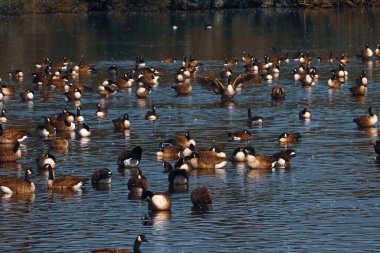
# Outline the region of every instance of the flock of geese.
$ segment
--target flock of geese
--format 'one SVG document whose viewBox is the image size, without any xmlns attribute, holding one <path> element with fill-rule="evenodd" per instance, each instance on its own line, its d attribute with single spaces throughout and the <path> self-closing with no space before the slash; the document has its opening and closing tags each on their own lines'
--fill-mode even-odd
<svg viewBox="0 0 380 253">
<path fill-rule="evenodd" d="M 171 210 L 172 203 L 170 193 L 188 190 L 191 173 L 197 170 L 213 170 L 224 167 L 229 162 L 246 164 L 251 169 L 266 169 L 271 170 L 290 167 L 291 161 L 296 155 L 294 149 L 287 149 L 268 155 L 259 155 L 253 146 L 237 147 L 232 154 L 227 154 L 213 147 L 205 149 L 199 147 L 188 131 L 182 136 L 176 136 L 161 142 L 156 156 L 163 161 L 164 172 L 168 174 L 169 192 L 152 192 L 149 188 L 149 183 L 139 167 L 144 149 L 140 145 L 130 149 L 126 148 L 118 154 L 117 161 L 119 168 L 134 170 L 127 184 L 131 196 L 148 202 L 148 209 L 153 212 Z M 217 77 L 212 75 L 204 76 L 197 74 L 204 64 L 191 57 L 183 56 L 182 65 L 174 75 L 175 83 L 172 87 L 179 96 L 186 96 L 191 94 L 194 82 L 220 96 L 221 103 L 233 100 L 237 90 L 242 89 L 243 85 L 255 85 L 277 78 L 280 72 L 280 64 L 286 64 L 290 61 L 296 61 L 300 63 L 293 73 L 294 78 L 304 86 L 313 86 L 319 78 L 317 69 L 311 64 L 315 60 L 324 63 L 337 63 L 337 69 L 332 70 L 331 78 L 326 82 L 331 89 L 340 89 L 347 82 L 348 74 L 346 67 L 351 58 L 346 54 L 336 56 L 320 57 L 304 52 L 298 52 L 291 60 L 287 54 L 276 57 L 265 56 L 260 60 L 243 51 L 240 59 L 226 59 Z M 91 75 L 97 69 L 82 62 L 76 66 L 70 58 L 64 58 L 60 64 L 54 65 L 47 57 L 43 62 L 34 64 L 36 68 L 32 82 L 35 88 L 18 92 L 22 102 L 38 100 L 43 103 L 54 99 L 57 94 L 63 94 L 67 101 L 80 101 L 86 93 L 95 92 L 103 99 L 114 95 L 121 90 L 134 88 L 134 94 L 139 99 L 147 99 L 157 85 L 160 75 L 160 70 L 146 65 L 144 59 L 138 55 L 135 60 L 135 67 L 131 74 L 126 74 L 120 79 L 105 79 L 95 88 L 70 82 L 83 75 Z M 55 191 L 79 191 L 89 180 L 92 185 L 106 185 L 111 183 L 112 171 L 106 168 L 95 171 L 90 177 L 70 176 L 56 177 L 56 154 L 63 150 L 67 151 L 68 141 L 65 137 L 66 132 L 75 133 L 77 138 L 90 137 L 92 133 L 81 111 L 81 107 L 77 105 L 75 114 L 64 107 L 60 113 L 44 116 L 44 122 L 35 127 L 36 132 L 49 151 L 36 158 L 38 169 L 47 172 L 47 189 Z M 0 117 L 0 162 L 14 162 L 22 157 L 20 145 L 28 136 L 28 130 L 12 128 L 3 128 L 2 124 L 7 122 L 6 109 L 2 109 Z M 34 192 L 36 188 L 30 177 L 33 171 L 26 168 L 24 178 L 0 177 L 0 190 L 3 197 L 17 194 Z M 206 186 L 201 186 L 191 191 L 191 200 L 195 210 L 208 210 L 212 203 L 212 195 Z M 376 127 L 377 117 L 371 106 L 367 113 L 352 120 L 361 128 Z M 368 80 L 364 70 L 350 89 L 353 96 L 366 96 Z M 356 56 L 364 61 L 372 61 L 380 58 L 380 44 L 373 52 L 367 44 L 360 54 Z M 128 113 L 124 113 L 111 121 L 116 130 L 128 130 L 131 126 Z M 228 133 L 229 139 L 240 142 L 249 142 L 252 138 L 250 131 L 244 129 L 240 131 Z M 295 143 L 300 140 L 302 134 L 294 132 L 283 132 L 278 137 L 279 143 Z M 252 109 L 247 110 L 247 127 L 263 124 L 263 117 L 252 114 Z M 273 87 L 271 94 L 272 100 L 281 100 L 286 98 L 286 88 L 279 85 Z M 0 91 L 0 99 L 17 95 L 14 87 L 2 83 Z M 103 118 L 108 116 L 108 110 L 103 103 L 98 103 L 96 110 L 96 117 Z M 153 122 L 159 119 L 154 104 L 143 118 Z M 133 252 L 140 252 L 141 243 L 148 241 L 142 233 L 135 240 Z M 299 119 L 310 120 L 313 114 L 307 107 L 299 112 Z M 20 70 L 9 72 L 9 78 L 23 80 L 25 74 Z M 238 62 L 242 62 L 245 71 L 239 74 L 233 74 L 231 67 L 237 66 Z M 108 68 L 109 73 L 115 75 L 120 71 L 116 64 Z M 131 252 L 111 249 L 100 249 L 93 252 Z M 374 143 L 374 151 L 380 155 L 380 140 Z M 170 64 L 177 60 L 165 57 L 161 62 Z M 172 165 L 169 161 L 176 161 Z"/>
</svg>

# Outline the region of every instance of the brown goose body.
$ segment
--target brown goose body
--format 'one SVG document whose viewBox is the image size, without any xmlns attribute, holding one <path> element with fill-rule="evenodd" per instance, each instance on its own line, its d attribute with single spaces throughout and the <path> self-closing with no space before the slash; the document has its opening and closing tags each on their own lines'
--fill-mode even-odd
<svg viewBox="0 0 380 253">
<path fill-rule="evenodd" d="M 140 247 L 141 247 L 142 242 L 148 242 L 145 236 L 146 235 L 141 234 L 137 236 L 134 243 L 133 250 L 132 251 L 125 249 L 118 249 L 106 248 L 94 250 L 91 252 L 96 253 L 141 253 Z"/>
<path fill-rule="evenodd" d="M 141 194 L 145 191 L 148 190 L 149 185 L 148 181 L 145 176 L 142 175 L 141 172 L 140 170 L 138 174 L 131 177 L 128 181 L 127 186 L 131 193 L 136 194 Z"/>
<path fill-rule="evenodd" d="M 255 153 L 255 149 L 252 147 L 246 147 L 244 148 L 244 152 L 246 155 L 246 160 L 248 167 L 252 168 L 253 169 L 266 169 L 273 168 L 278 160 L 275 157 L 271 156 L 256 155 Z"/>
<path fill-rule="evenodd" d="M 216 155 L 211 155 L 208 153 L 199 152 L 201 153 L 194 153 L 189 157 L 191 158 L 190 163 L 193 169 L 218 169 L 223 168 L 228 162 L 230 160 L 224 157 L 220 157 Z"/>
<path fill-rule="evenodd" d="M 177 136 L 173 138 L 169 139 L 166 140 L 161 143 L 161 146 L 171 145 L 174 146 L 179 146 L 183 149 L 184 149 L 188 147 L 192 144 L 195 145 L 195 141 L 192 138 L 189 131 L 188 130 L 185 134 L 185 136 Z"/>
<path fill-rule="evenodd" d="M 60 178 L 54 179 L 53 169 L 50 164 L 46 164 L 43 169 L 47 169 L 49 173 L 48 180 L 48 189 L 57 190 L 68 190 L 79 191 L 81 190 L 81 186 L 85 184 L 85 183 L 88 179 L 82 177 L 74 176 L 65 176 Z"/>
<path fill-rule="evenodd" d="M 232 132 L 228 134 L 231 139 L 231 140 L 242 141 L 248 141 L 252 139 L 252 134 L 247 130 L 241 130 L 243 131 Z"/>
<path fill-rule="evenodd" d="M 191 192 L 191 202 L 192 202 L 194 206 L 204 206 L 211 205 L 212 203 L 212 196 L 207 187 L 203 186 L 202 186 L 195 189 Z"/>
<path fill-rule="evenodd" d="M 289 133 L 285 132 L 279 135 L 281 136 L 278 137 L 278 141 L 282 143 L 292 143 L 296 142 L 301 138 L 301 134 L 299 133 Z"/>
<path fill-rule="evenodd" d="M 374 114 L 371 107 L 369 107 L 368 110 L 368 115 L 363 115 L 358 117 L 353 120 L 358 126 L 359 127 L 374 127 L 376 124 L 378 119 L 376 114 Z"/>
<path fill-rule="evenodd" d="M 31 182 L 29 177 L 32 172 L 29 168 L 25 170 L 25 175 L 23 179 L 19 178 L 0 178 L 0 192 L 4 193 L 4 194 L 25 193 L 31 193 L 35 192 L 35 186 L 33 182 Z"/>
<path fill-rule="evenodd" d="M 20 142 L 17 142 L 12 145 L 0 145 L 0 162 L 13 162 L 21 158 Z"/>
<path fill-rule="evenodd" d="M 128 113 L 125 113 L 122 117 L 112 120 L 114 127 L 117 130 L 123 130 L 128 129 L 130 128 L 130 124 L 129 117 Z"/>
<path fill-rule="evenodd" d="M 21 142 L 27 138 L 27 131 L 18 129 L 4 129 L 1 123 L 0 126 L 0 143 L 7 144 L 19 142 Z"/>
</svg>

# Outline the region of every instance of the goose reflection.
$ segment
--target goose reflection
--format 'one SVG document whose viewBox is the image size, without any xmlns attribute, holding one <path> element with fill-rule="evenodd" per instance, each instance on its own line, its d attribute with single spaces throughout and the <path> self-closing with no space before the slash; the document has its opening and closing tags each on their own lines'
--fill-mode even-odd
<svg viewBox="0 0 380 253">
<path fill-rule="evenodd" d="M 1 203 L 34 203 L 35 201 L 35 193 L 21 193 L 23 194 L 17 193 L 19 194 L 6 194 L 2 195 L 0 199 Z"/>
<path fill-rule="evenodd" d="M 146 225 L 155 227 L 157 229 L 165 229 L 165 225 L 168 223 L 167 221 L 171 220 L 172 216 L 172 215 L 171 211 L 150 211 L 150 212 L 146 214 L 141 218 L 143 222 L 143 225 Z"/>
</svg>

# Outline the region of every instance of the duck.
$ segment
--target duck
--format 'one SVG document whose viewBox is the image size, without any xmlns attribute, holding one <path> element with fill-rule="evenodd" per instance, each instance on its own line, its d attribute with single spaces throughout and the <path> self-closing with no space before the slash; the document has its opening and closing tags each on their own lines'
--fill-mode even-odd
<svg viewBox="0 0 380 253">
<path fill-rule="evenodd" d="M 191 195 L 191 201 L 193 205 L 193 207 L 197 208 L 201 208 L 201 209 L 210 207 L 212 203 L 212 195 L 208 189 L 208 188 L 204 186 L 200 186 L 192 190 Z"/>
<path fill-rule="evenodd" d="M 126 112 L 123 116 L 112 120 L 113 125 L 116 130 L 125 130 L 130 128 L 129 114 L 127 113 Z"/>
<path fill-rule="evenodd" d="M 236 147 L 233 151 L 231 158 L 232 161 L 235 162 L 245 162 L 246 158 L 246 155 L 243 149 L 244 148 L 238 147 Z"/>
<path fill-rule="evenodd" d="M 190 163 L 193 169 L 206 169 L 204 170 L 213 169 L 220 169 L 224 167 L 229 161 L 229 159 L 224 157 L 220 157 L 214 154 L 215 155 L 210 155 L 210 153 L 206 152 L 202 152 L 196 153 L 198 152 L 194 152 L 189 156 L 190 162 Z"/>
<path fill-rule="evenodd" d="M 20 142 L 16 141 L 13 145 L 1 145 L 0 148 L 0 162 L 14 162 L 19 159 L 21 158 Z"/>
<path fill-rule="evenodd" d="M 39 169 L 43 169 L 44 168 L 46 164 L 50 164 L 53 169 L 57 168 L 56 167 L 56 158 L 52 153 L 48 152 L 42 155 L 37 158 L 36 157 L 36 162 Z"/>
<path fill-rule="evenodd" d="M 160 143 L 160 147 L 169 145 L 172 146 L 179 146 L 183 149 L 189 147 L 192 143 L 195 147 L 196 143 L 195 141 L 192 137 L 189 131 L 186 131 L 185 135 L 183 136 L 177 136 L 173 138 L 168 139 Z"/>
<path fill-rule="evenodd" d="M 0 124 L 0 143 L 3 144 L 13 144 L 17 142 L 21 142 L 27 138 L 27 132 L 26 130 L 16 129 L 4 129 L 2 124 Z"/>
<path fill-rule="evenodd" d="M 276 86 L 272 88 L 271 96 L 273 100 L 280 100 L 285 99 L 286 93 L 285 88 L 281 86 Z"/>
<path fill-rule="evenodd" d="M 312 115 L 310 110 L 306 108 L 305 108 L 299 112 L 299 118 L 302 120 L 309 120 L 311 119 L 311 115 Z"/>
<path fill-rule="evenodd" d="M 266 169 L 273 168 L 276 164 L 277 160 L 275 157 L 271 156 L 256 155 L 255 149 L 251 146 L 248 146 L 243 149 L 243 151 L 245 154 L 248 167 L 252 169 Z"/>
<path fill-rule="evenodd" d="M 377 115 L 373 113 L 372 107 L 369 107 L 368 110 L 368 115 L 359 116 L 353 120 L 357 125 L 359 127 L 375 127 L 375 126 L 377 122 Z"/>
<path fill-rule="evenodd" d="M 330 79 L 329 78 L 327 83 L 330 88 L 335 89 L 339 89 L 343 87 L 344 83 L 344 81 L 341 81 L 343 80 L 337 78 L 335 74 L 334 73 Z"/>
<path fill-rule="evenodd" d="M 91 181 L 92 185 L 106 184 L 110 184 L 111 183 L 112 171 L 107 168 L 103 168 L 98 170 L 97 170 L 93 173 L 91 177 Z"/>
<path fill-rule="evenodd" d="M 34 91 L 30 89 L 29 89 L 25 91 L 20 93 L 20 97 L 22 102 L 32 101 L 34 98 Z"/>
<path fill-rule="evenodd" d="M 75 90 L 65 92 L 64 94 L 66 101 L 73 101 L 80 100 L 82 97 L 82 92 L 77 88 L 73 89 Z"/>
<path fill-rule="evenodd" d="M 300 137 L 301 139 L 301 134 L 299 133 L 293 133 L 283 132 L 283 134 L 282 132 L 278 138 L 278 141 L 282 143 L 293 143 L 299 141 Z"/>
<path fill-rule="evenodd" d="M 156 112 L 156 108 L 153 104 L 151 110 L 146 113 L 145 115 L 145 119 L 151 121 L 156 121 L 158 118 L 159 117 L 157 113 Z"/>
<path fill-rule="evenodd" d="M 373 142 L 373 146 L 376 153 L 376 154 L 380 155 L 380 140 L 376 140 L 378 141 Z"/>
<path fill-rule="evenodd" d="M 140 247 L 141 247 L 142 242 L 148 242 L 148 241 L 145 236 L 146 235 L 141 234 L 139 235 L 138 235 L 134 242 L 133 251 L 128 250 L 124 249 L 118 249 L 106 248 L 94 250 L 91 252 L 96 253 L 141 253 Z"/>
<path fill-rule="evenodd" d="M 141 198 L 142 200 L 147 199 L 148 205 L 148 209 L 152 211 L 170 211 L 172 203 L 170 196 L 165 192 L 158 192 L 154 193 L 151 191 L 147 190 L 142 193 Z"/>
<path fill-rule="evenodd" d="M 263 117 L 259 116 L 252 116 L 252 111 L 249 107 L 248 112 L 247 125 L 250 127 L 254 125 L 262 125 L 263 123 Z"/>
<path fill-rule="evenodd" d="M 240 141 L 250 141 L 252 138 L 252 134 L 247 130 L 241 130 L 243 131 L 232 132 L 228 133 L 228 137 L 229 136 L 231 140 Z"/>
<path fill-rule="evenodd" d="M 78 127 L 76 129 L 76 133 L 77 137 L 81 138 L 83 137 L 87 137 L 91 136 L 91 132 L 90 128 L 86 123 L 82 122 L 83 123 L 78 123 Z"/>
<path fill-rule="evenodd" d="M 43 167 L 49 172 L 47 185 L 48 189 L 53 190 L 72 190 L 77 192 L 82 190 L 81 188 L 88 180 L 88 178 L 85 178 L 77 176 L 65 176 L 58 178 L 54 178 L 53 168 L 52 168 L 50 164 L 47 164 Z"/>
<path fill-rule="evenodd" d="M 2 109 L 0 115 L 0 123 L 6 123 L 8 120 L 6 114 L 6 109 Z"/>
<path fill-rule="evenodd" d="M 141 195 L 143 192 L 148 190 L 149 186 L 149 185 L 148 181 L 146 177 L 142 175 L 140 168 L 137 175 L 130 176 L 132 177 L 128 180 L 127 184 L 129 191 L 133 194 Z"/>
<path fill-rule="evenodd" d="M 180 185 L 187 185 L 188 187 L 189 181 L 189 177 L 188 172 L 186 169 L 178 168 L 173 168 L 173 167 L 169 162 L 165 161 L 164 162 L 163 164 L 164 168 L 164 173 L 168 173 L 168 176 L 169 186 L 172 187 Z"/>
<path fill-rule="evenodd" d="M 96 117 L 100 118 L 107 117 L 108 115 L 108 110 L 105 106 L 105 105 L 98 103 L 97 105 L 97 109 L 96 114 L 95 112 Z"/>
<path fill-rule="evenodd" d="M 35 185 L 30 179 L 30 175 L 34 172 L 30 169 L 26 169 L 24 173 L 24 177 L 23 179 L 17 178 L 0 178 L 0 191 L 4 194 L 30 193 L 34 193 L 35 191 Z"/>
<path fill-rule="evenodd" d="M 142 150 L 141 146 L 137 146 L 132 149 L 133 150 L 125 149 L 118 155 L 117 163 L 121 168 L 138 167 L 140 163 L 142 156 Z"/>
</svg>

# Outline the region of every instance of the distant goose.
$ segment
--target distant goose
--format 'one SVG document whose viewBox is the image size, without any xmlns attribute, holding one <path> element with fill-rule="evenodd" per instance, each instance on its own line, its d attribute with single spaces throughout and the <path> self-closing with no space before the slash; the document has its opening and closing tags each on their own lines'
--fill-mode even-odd
<svg viewBox="0 0 380 253">
<path fill-rule="evenodd" d="M 296 142 L 301 138 L 301 134 L 299 133 L 293 133 L 283 132 L 283 134 L 282 132 L 278 138 L 278 141 L 282 143 L 292 143 Z"/>
<path fill-rule="evenodd" d="M 142 156 L 142 148 L 139 146 L 137 146 L 132 149 L 133 150 L 126 149 L 122 151 L 119 155 L 117 160 L 117 164 L 122 168 L 134 167 L 138 167 L 140 163 Z"/>
<path fill-rule="evenodd" d="M 124 249 L 117 249 L 107 248 L 94 250 L 91 252 L 96 253 L 141 253 L 140 247 L 143 241 L 144 242 L 148 242 L 145 236 L 146 235 L 141 234 L 139 235 L 138 235 L 134 242 L 133 251 L 128 250 Z"/>
<path fill-rule="evenodd" d="M 153 105 L 152 104 L 152 109 L 145 114 L 145 119 L 151 121 L 156 121 L 158 119 L 158 115 L 156 111 L 156 107 Z"/>
<path fill-rule="evenodd" d="M 202 186 L 195 189 L 191 192 L 191 202 L 192 202 L 194 207 L 198 209 L 206 209 L 210 207 L 212 203 L 212 196 L 207 187 L 203 186 Z"/>
<path fill-rule="evenodd" d="M 53 169 L 50 164 L 47 164 L 43 167 L 48 170 L 49 174 L 48 179 L 48 189 L 57 190 L 66 190 L 81 191 L 81 187 L 85 184 L 88 179 L 82 177 L 74 176 L 65 176 L 60 178 L 54 179 Z"/>
<path fill-rule="evenodd" d="M 107 117 L 108 115 L 108 109 L 103 105 L 99 103 L 98 105 L 97 103 L 97 110 L 95 114 L 96 114 L 96 117 L 100 118 Z"/>
<path fill-rule="evenodd" d="M 148 181 L 146 177 L 142 175 L 141 171 L 139 168 L 139 173 L 136 175 L 130 176 L 132 177 L 128 180 L 127 184 L 129 191 L 133 194 L 139 195 L 140 196 L 144 191 L 148 190 L 149 186 L 149 185 Z"/>
<path fill-rule="evenodd" d="M 24 102 L 31 101 L 34 99 L 34 91 L 30 89 L 29 89 L 25 91 L 20 93 L 21 102 L 22 101 Z"/>
<path fill-rule="evenodd" d="M 251 127 L 254 125 L 262 125 L 263 123 L 263 117 L 259 116 L 252 116 L 252 110 L 250 109 L 248 109 L 248 113 L 247 124 L 250 128 Z"/>
<path fill-rule="evenodd" d="M 130 124 L 129 117 L 128 113 L 125 113 L 123 116 L 116 119 L 113 119 L 112 122 L 116 130 L 121 130 L 128 129 L 130 128 Z"/>
<path fill-rule="evenodd" d="M 91 136 L 91 132 L 90 128 L 87 124 L 83 122 L 84 123 L 78 123 L 78 127 L 76 129 L 76 133 L 77 137 L 81 138 L 83 137 L 87 137 Z"/>
<path fill-rule="evenodd" d="M 91 181 L 92 185 L 106 184 L 110 184 L 111 182 L 112 173 L 109 169 L 105 168 L 97 170 L 92 174 Z"/>
<path fill-rule="evenodd" d="M 69 91 L 64 93 L 65 99 L 68 101 L 73 101 L 80 100 L 82 97 L 82 92 L 77 88 L 73 89 L 75 90 Z"/>
<path fill-rule="evenodd" d="M 352 87 L 349 88 L 350 92 L 351 92 L 352 96 L 365 96 L 368 90 L 368 88 L 366 84 L 359 84 L 361 85 L 356 85 Z"/>
<path fill-rule="evenodd" d="M 23 179 L 17 178 L 0 178 L 0 191 L 4 194 L 25 193 L 31 193 L 35 192 L 35 187 L 34 183 L 30 181 L 30 175 L 33 173 L 31 169 L 26 169 L 25 171 L 25 175 Z"/>
<path fill-rule="evenodd" d="M 305 108 L 299 112 L 299 118 L 302 120 L 310 120 L 312 115 L 310 110 L 306 108 Z"/>
<path fill-rule="evenodd" d="M 148 205 L 148 209 L 154 211 L 169 211 L 171 208 L 172 202 L 170 197 L 169 194 L 162 192 L 158 192 L 154 193 L 150 191 L 144 191 L 141 196 L 141 200 L 147 199 Z"/>
<path fill-rule="evenodd" d="M 378 119 L 376 114 L 373 113 L 372 107 L 369 107 L 368 110 L 368 115 L 359 116 L 353 120 L 358 126 L 359 127 L 374 127 L 376 124 Z"/>
<path fill-rule="evenodd" d="M 339 89 L 343 87 L 344 83 L 345 82 L 338 78 L 337 78 L 335 74 L 334 73 L 330 79 L 329 78 L 327 83 L 330 88 L 335 89 Z"/>
<path fill-rule="evenodd" d="M 248 166 L 253 169 L 268 169 L 273 168 L 276 164 L 277 160 L 275 157 L 271 156 L 256 155 L 255 149 L 250 146 L 248 146 L 243 149 L 246 157 L 246 161 Z"/>
<path fill-rule="evenodd" d="M 231 140 L 240 141 L 250 141 L 252 138 L 252 134 L 247 130 L 241 130 L 243 131 L 232 132 L 228 133 L 228 137 L 229 136 Z"/>
</svg>

